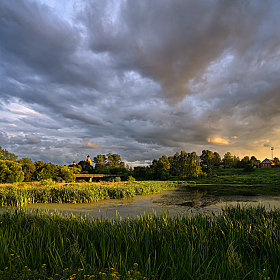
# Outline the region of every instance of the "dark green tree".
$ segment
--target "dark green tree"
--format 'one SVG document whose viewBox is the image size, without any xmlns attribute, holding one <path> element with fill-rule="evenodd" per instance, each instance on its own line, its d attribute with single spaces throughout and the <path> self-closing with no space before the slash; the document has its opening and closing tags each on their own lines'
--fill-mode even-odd
<svg viewBox="0 0 280 280">
<path fill-rule="evenodd" d="M 0 160 L 0 183 L 9 183 L 22 182 L 24 179 L 24 174 L 22 170 L 21 164 L 15 161 L 7 160 Z"/>
<path fill-rule="evenodd" d="M 220 153 L 214 152 L 213 165 L 216 166 L 220 166 L 221 162 L 221 156 L 218 154 Z"/>
<path fill-rule="evenodd" d="M 157 160 L 153 160 L 152 165 L 153 170 L 154 168 L 154 172 L 156 179 L 166 180 L 169 179 L 170 174 L 169 176 L 170 164 L 169 159 L 164 155 Z"/>
<path fill-rule="evenodd" d="M 122 163 L 121 156 L 117 154 L 113 154 L 109 153 L 106 155 L 107 157 L 106 167 L 111 168 L 125 168 L 125 165 L 123 161 Z"/>
<path fill-rule="evenodd" d="M 155 170 L 151 168 L 148 166 L 135 166 L 132 172 L 132 176 L 136 178 L 138 180 L 151 180 L 155 179 Z"/>
<path fill-rule="evenodd" d="M 107 160 L 105 155 L 100 155 L 102 154 L 98 155 L 95 157 L 94 157 L 93 161 L 95 164 L 95 168 L 93 168 L 97 171 L 100 171 L 104 169 L 105 167 L 106 169 L 106 160 Z"/>
<path fill-rule="evenodd" d="M 29 182 L 33 180 L 33 175 L 36 170 L 35 164 L 34 164 L 30 158 L 23 158 L 18 160 L 18 162 L 21 164 L 23 172 L 24 172 L 24 180 L 25 182 Z"/>
<path fill-rule="evenodd" d="M 224 156 L 222 162 L 224 164 L 224 168 L 229 168 L 233 167 L 234 163 L 233 157 L 230 152 L 227 152 Z"/>
<path fill-rule="evenodd" d="M 200 157 L 195 153 L 197 152 L 187 153 L 185 151 L 181 151 L 181 153 L 179 157 L 179 170 L 180 168 L 179 176 L 181 179 L 192 178 L 196 178 L 203 175 L 203 174 L 200 163 Z"/>
<path fill-rule="evenodd" d="M 260 162 L 260 160 L 258 160 L 255 156 L 251 156 L 250 161 L 251 165 L 254 167 L 255 166 L 259 166 Z"/>
<path fill-rule="evenodd" d="M 168 158 L 170 165 L 170 171 L 169 171 L 172 177 L 173 176 L 179 176 L 180 167 L 179 164 L 179 157 L 180 155 L 177 151 L 174 156 L 172 156 L 168 157 Z"/>
<path fill-rule="evenodd" d="M 16 161 L 18 157 L 14 154 L 13 153 L 9 153 L 6 149 L 3 149 L 0 145 L 0 160 L 7 160 Z"/>
<path fill-rule="evenodd" d="M 248 165 L 250 165 L 250 157 L 248 156 L 244 156 L 241 160 L 238 166 L 238 167 L 243 168 L 244 168 Z"/>
<path fill-rule="evenodd" d="M 231 166 L 235 167 L 238 167 L 240 160 L 239 156 L 235 156 L 234 154 L 233 159 L 233 165 Z"/>
<path fill-rule="evenodd" d="M 83 160 L 84 161 L 81 161 L 78 163 L 79 167 L 80 165 L 82 169 L 81 173 L 84 174 L 89 174 L 93 173 L 93 168 L 91 164 L 87 161 Z"/>
<path fill-rule="evenodd" d="M 58 165 L 58 175 L 59 181 L 64 181 L 68 183 L 69 182 L 74 182 L 75 180 L 74 171 L 74 167 L 69 167 L 64 165 L 60 165 L 59 167 Z"/>
<path fill-rule="evenodd" d="M 73 173 L 76 174 L 80 174 L 82 171 L 82 167 L 79 165 L 75 165 L 71 167 L 73 167 Z"/>
<path fill-rule="evenodd" d="M 280 161 L 278 157 L 274 157 L 273 160 L 274 164 L 275 162 L 275 167 L 279 167 L 280 165 Z M 260 165 L 260 160 L 259 163 Z"/>
<path fill-rule="evenodd" d="M 214 162 L 214 153 L 212 151 L 208 150 L 203 150 L 201 156 L 200 155 L 200 160 L 202 165 L 202 169 L 207 172 L 212 173 Z"/>
<path fill-rule="evenodd" d="M 46 163 L 42 161 L 35 161 L 35 165 L 36 169 L 33 175 L 33 178 L 38 181 L 51 180 L 49 179 L 56 181 L 58 176 L 58 166 L 51 163 Z"/>
</svg>

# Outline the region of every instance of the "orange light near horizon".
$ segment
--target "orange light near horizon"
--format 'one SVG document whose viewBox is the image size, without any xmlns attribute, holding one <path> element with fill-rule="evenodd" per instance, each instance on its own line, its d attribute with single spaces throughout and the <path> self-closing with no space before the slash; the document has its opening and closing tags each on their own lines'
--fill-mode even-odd
<svg viewBox="0 0 280 280">
<path fill-rule="evenodd" d="M 230 144 L 228 140 L 220 137 L 216 137 L 214 138 L 208 138 L 208 142 L 211 143 L 219 145 L 228 145 Z"/>
</svg>

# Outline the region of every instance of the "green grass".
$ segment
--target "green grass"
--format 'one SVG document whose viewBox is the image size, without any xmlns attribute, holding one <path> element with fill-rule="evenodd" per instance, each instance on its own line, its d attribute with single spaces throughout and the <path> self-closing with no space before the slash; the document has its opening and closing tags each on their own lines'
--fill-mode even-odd
<svg viewBox="0 0 280 280">
<path fill-rule="evenodd" d="M 276 168 L 271 169 L 256 169 L 250 173 L 245 173 L 238 169 L 226 169 L 221 173 L 220 171 L 215 174 L 213 171 L 213 176 L 209 175 L 207 177 L 191 180 L 199 184 L 232 184 L 255 185 L 280 185 L 280 169 Z"/>
<path fill-rule="evenodd" d="M 169 181 L 145 181 L 143 182 L 118 182 L 112 183 L 108 182 L 98 183 L 79 183 L 57 184 L 48 185 L 23 183 L 19 184 L 4 184 L 0 185 L 0 206 L 23 206 L 30 203 L 89 203 L 104 199 L 131 198 L 137 195 L 143 195 L 160 192 L 165 189 L 176 187 L 177 183 Z"/>
<path fill-rule="evenodd" d="M 193 191 L 198 191 L 213 195 L 220 196 L 243 195 L 250 196 L 265 195 L 272 196 L 276 196 L 280 195 L 280 169 L 276 168 L 271 169 L 257 169 L 249 173 L 242 173 L 242 172 L 238 175 L 225 175 L 226 173 L 219 173 L 219 176 L 215 174 L 211 176 L 204 178 L 195 179 L 191 181 L 187 181 L 186 188 Z M 238 169 L 236 169 L 234 174 L 238 174 Z M 235 169 L 229 169 L 230 172 Z"/>
<path fill-rule="evenodd" d="M 270 185 L 254 185 L 250 186 L 246 185 L 226 185 L 220 184 L 214 185 L 216 184 L 210 185 L 196 184 L 191 183 L 193 184 L 188 184 L 183 187 L 190 191 L 202 193 L 209 195 L 222 196 L 257 196 L 261 195 L 268 196 L 279 196 L 280 194 L 280 186 Z"/>
<path fill-rule="evenodd" d="M 224 209 L 222 213 L 216 217 L 199 215 L 195 217 L 180 216 L 173 218 L 153 215 L 124 220 L 94 219 L 57 214 L 30 214 L 20 211 L 16 213 L 5 213 L 0 216 L 0 279 L 207 279 L 280 279 L 279 267 L 280 259 L 280 210 L 266 211 L 264 207 L 253 208 L 249 207 L 245 208 L 238 206 Z"/>
</svg>

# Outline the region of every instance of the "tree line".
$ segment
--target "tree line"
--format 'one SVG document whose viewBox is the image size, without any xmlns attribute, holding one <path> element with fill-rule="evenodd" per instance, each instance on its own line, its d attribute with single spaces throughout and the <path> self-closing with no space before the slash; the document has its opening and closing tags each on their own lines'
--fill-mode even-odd
<svg viewBox="0 0 280 280">
<path fill-rule="evenodd" d="M 229 152 L 225 153 L 222 158 L 217 152 L 213 152 L 209 150 L 203 150 L 200 156 L 194 152 L 188 153 L 184 151 L 178 152 L 171 156 L 162 156 L 158 159 L 154 159 L 151 165 L 147 166 L 139 166 L 132 168 L 124 164 L 120 155 L 109 153 L 105 155 L 100 154 L 93 158 L 94 167 L 89 160 L 83 160 L 76 164 L 72 164 L 68 166 L 62 165 L 57 165 L 40 161 L 33 162 L 31 159 L 27 158 L 18 159 L 16 155 L 7 151 L 0 146 L 0 183 L 4 183 L 42 181 L 50 180 L 58 182 L 72 182 L 76 180 L 74 174 L 90 174 L 94 173 L 99 174 L 108 174 L 121 175 L 125 178 L 132 176 L 138 180 L 167 180 L 171 178 L 176 178 L 183 180 L 190 178 L 195 178 L 203 176 L 211 176 L 219 168 L 242 168 L 245 172 L 249 172 L 260 165 L 260 161 L 254 156 L 246 156 L 241 159 L 237 156 L 233 155 Z M 276 166 L 280 166 L 279 158 L 275 157 L 274 162 Z"/>
<path fill-rule="evenodd" d="M 81 173 L 87 174 L 95 174 L 93 173 L 100 174 L 123 174 L 132 169 L 128 166 L 125 167 L 125 163 L 121 160 L 121 156 L 117 154 L 113 154 L 109 153 L 105 155 L 100 154 L 93 158 L 94 168 L 90 161 L 86 160 L 81 160 L 78 164 L 82 169 Z M 76 165 L 74 164 L 70 166 L 74 167 Z"/>
<path fill-rule="evenodd" d="M 134 167 L 134 175 L 136 178 L 151 179 L 157 179 L 166 180 L 172 177 L 177 177 L 183 180 L 187 178 L 196 178 L 202 176 L 208 176 L 213 174 L 217 168 L 242 168 L 245 172 L 249 172 L 260 165 L 261 161 L 254 156 L 250 157 L 246 156 L 240 160 L 238 156 L 233 155 L 229 152 L 225 153 L 222 159 L 219 153 L 208 150 L 203 150 L 201 155 L 199 157 L 196 152 L 188 153 L 181 151 L 181 152 L 169 157 L 165 156 L 153 160 L 152 165 L 145 167 Z M 275 163 L 280 166 L 279 158 L 274 158 Z"/>
</svg>

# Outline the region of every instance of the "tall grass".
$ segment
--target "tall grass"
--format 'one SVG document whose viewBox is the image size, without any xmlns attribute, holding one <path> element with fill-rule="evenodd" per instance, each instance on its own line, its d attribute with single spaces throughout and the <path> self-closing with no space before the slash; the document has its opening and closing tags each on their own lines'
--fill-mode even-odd
<svg viewBox="0 0 280 280">
<path fill-rule="evenodd" d="M 125 198 L 130 198 L 134 196 L 160 192 L 165 189 L 176 187 L 177 183 L 176 182 L 162 181 L 146 181 L 144 182 L 138 182 L 92 183 L 76 183 L 48 185 L 34 184 L 29 184 L 25 183 L 21 184 L 6 184 L 0 185 L 0 206 L 23 206 L 30 203 L 89 203 L 104 199 Z"/>
<path fill-rule="evenodd" d="M 256 208 L 236 206 L 224 209 L 218 217 L 199 215 L 195 217 L 180 216 L 173 218 L 153 215 L 143 216 L 130 220 L 91 219 L 86 217 L 77 217 L 70 215 L 36 213 L 32 215 L 22 212 L 1 214 L 0 219 L 0 279 L 52 279 L 117 279 L 280 279 L 280 210 L 266 211 L 264 207 L 260 206 Z"/>
</svg>

